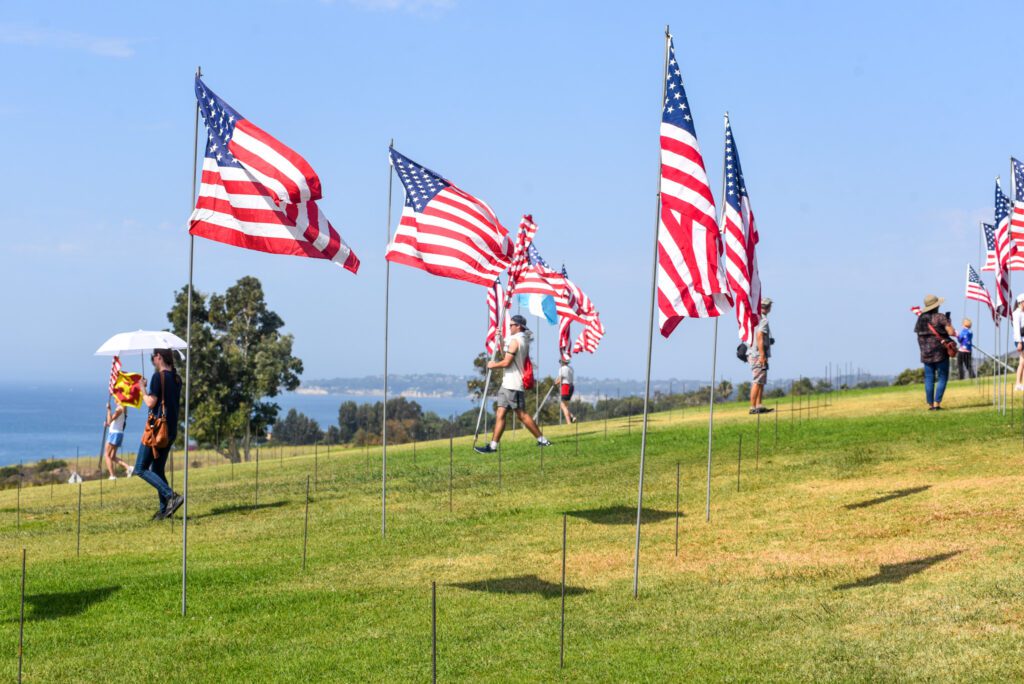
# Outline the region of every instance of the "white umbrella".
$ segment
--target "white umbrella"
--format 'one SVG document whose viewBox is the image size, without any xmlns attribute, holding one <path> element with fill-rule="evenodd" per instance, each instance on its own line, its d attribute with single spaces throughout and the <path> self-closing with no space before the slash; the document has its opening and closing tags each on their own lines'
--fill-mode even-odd
<svg viewBox="0 0 1024 684">
<path fill-rule="evenodd" d="M 102 356 L 112 356 L 127 352 L 140 352 L 153 349 L 170 349 L 183 350 L 187 348 L 186 342 L 171 332 L 163 331 L 152 331 L 138 330 L 133 332 L 125 332 L 114 335 L 96 350 L 95 355 Z"/>
</svg>

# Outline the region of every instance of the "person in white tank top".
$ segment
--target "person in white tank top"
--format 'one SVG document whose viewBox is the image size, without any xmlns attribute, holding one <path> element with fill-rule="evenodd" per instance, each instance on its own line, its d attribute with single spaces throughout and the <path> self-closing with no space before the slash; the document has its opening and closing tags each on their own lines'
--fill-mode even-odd
<svg viewBox="0 0 1024 684">
<path fill-rule="evenodd" d="M 487 454 L 497 452 L 506 424 L 506 417 L 509 410 L 513 410 L 523 425 L 537 440 L 538 445 L 542 447 L 550 446 L 551 442 L 546 439 L 530 415 L 526 412 L 525 393 L 523 381 L 524 371 L 529 354 L 530 332 L 527 327 L 525 317 L 516 314 L 510 320 L 510 336 L 506 343 L 502 359 L 488 362 L 487 369 L 504 369 L 503 379 L 496 400 L 496 418 L 491 442 L 484 446 L 473 446 L 476 453 Z"/>
<path fill-rule="evenodd" d="M 574 371 L 568 359 L 562 359 L 560 362 L 559 376 L 560 390 L 560 408 L 567 423 L 576 423 L 576 417 L 571 413 L 569 404 L 574 394 Z"/>
<path fill-rule="evenodd" d="M 108 402 L 106 406 L 106 419 L 105 423 L 108 427 L 108 434 L 105 446 L 104 455 L 109 475 L 108 479 L 117 480 L 114 474 L 115 464 L 120 464 L 125 470 L 129 478 L 133 472 L 133 467 L 117 456 L 118 449 L 122 446 L 126 424 L 127 409 L 119 404 L 115 404 L 116 408 L 112 413 Z"/>
</svg>

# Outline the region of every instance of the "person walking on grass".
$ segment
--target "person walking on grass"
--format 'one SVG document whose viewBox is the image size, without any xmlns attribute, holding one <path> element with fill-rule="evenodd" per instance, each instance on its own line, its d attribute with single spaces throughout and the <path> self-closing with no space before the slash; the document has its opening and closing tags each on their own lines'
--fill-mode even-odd
<svg viewBox="0 0 1024 684">
<path fill-rule="evenodd" d="M 1015 390 L 1020 391 L 1024 391 L 1024 339 L 1022 339 L 1022 326 L 1024 326 L 1024 293 L 1017 296 L 1014 310 L 1012 316 L 1012 327 L 1015 345 L 1018 355 L 1018 365 L 1016 373 L 1016 381 Z"/>
<path fill-rule="evenodd" d="M 166 419 L 168 434 L 168 446 L 161 448 L 155 448 L 140 444 L 137 460 L 134 468 L 135 474 L 157 490 L 159 501 L 159 508 L 151 519 L 158 520 L 173 516 L 174 512 L 183 504 L 184 498 L 172 490 L 165 475 L 165 469 L 171 446 L 175 441 L 178 424 L 181 380 L 175 369 L 172 351 L 168 349 L 155 349 L 152 354 L 152 361 L 155 371 L 151 378 L 148 391 L 143 385 L 143 399 L 149 409 L 150 414 L 159 416 L 162 412 Z"/>
<path fill-rule="evenodd" d="M 497 452 L 505 428 L 507 412 L 513 410 L 522 424 L 537 440 L 538 445 L 542 447 L 550 446 L 551 442 L 546 439 L 532 418 L 525 410 L 526 403 L 523 378 L 526 361 L 529 357 L 529 345 L 533 334 L 528 330 L 525 317 L 521 315 L 514 315 L 510 320 L 510 335 L 505 345 L 503 359 L 488 361 L 487 369 L 504 369 L 502 383 L 496 399 L 496 416 L 491 443 L 473 448 L 477 453 L 488 454 Z"/>
<path fill-rule="evenodd" d="M 761 304 L 761 315 L 759 323 L 754 332 L 754 342 L 748 351 L 747 357 L 751 367 L 752 377 L 750 396 L 750 414 L 768 413 L 775 409 L 764 406 L 762 402 L 773 341 L 770 330 L 768 318 L 773 303 L 770 298 L 763 298 Z"/>
<path fill-rule="evenodd" d="M 115 464 L 120 464 L 126 471 L 127 477 L 131 477 L 134 470 L 132 466 L 117 456 L 118 449 L 122 446 L 126 426 L 127 408 L 118 403 L 114 412 L 111 412 L 109 403 L 107 403 L 105 425 L 109 427 L 107 441 L 105 446 L 104 455 L 109 475 L 108 480 L 116 480 L 114 473 Z"/>
<path fill-rule="evenodd" d="M 570 364 L 570 359 L 561 359 L 558 376 L 560 387 L 560 408 L 565 419 L 566 423 L 576 423 L 576 417 L 571 413 L 569 405 L 574 393 L 574 371 Z"/>
<path fill-rule="evenodd" d="M 976 376 L 972 361 L 973 340 L 972 323 L 970 319 L 964 318 L 962 324 L 962 328 L 957 337 L 958 345 L 957 359 L 958 363 L 959 379 L 964 380 L 967 375 L 973 380 Z"/>
<path fill-rule="evenodd" d="M 929 294 L 924 299 L 923 306 L 915 325 L 915 329 L 920 351 L 920 358 L 924 368 L 925 397 L 931 411 L 941 410 L 941 404 L 949 374 L 950 358 L 945 344 L 955 344 L 951 338 L 957 334 L 948 318 L 937 310 L 945 299 Z"/>
</svg>

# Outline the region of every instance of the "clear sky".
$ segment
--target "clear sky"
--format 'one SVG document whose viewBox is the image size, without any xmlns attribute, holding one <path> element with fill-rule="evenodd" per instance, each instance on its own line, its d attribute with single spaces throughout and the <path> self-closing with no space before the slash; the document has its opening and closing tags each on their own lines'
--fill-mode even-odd
<svg viewBox="0 0 1024 684">
<path fill-rule="evenodd" d="M 609 332 L 596 355 L 580 355 L 576 372 L 585 376 L 640 378 L 644 367 L 655 200 L 664 24 L 670 24 L 716 200 L 721 179 L 722 113 L 728 109 L 762 238 L 759 257 L 766 294 L 774 298 L 774 375 L 819 374 L 830 360 L 891 374 L 918 362 L 909 309 L 931 291 L 944 297 L 957 318 L 963 313 L 964 265 L 978 262 L 978 220 L 991 218 L 993 178 L 1001 174 L 1008 190 L 1008 155 L 1024 155 L 1022 89 L 1014 85 L 1019 56 L 1012 29 L 1024 22 L 1024 4 L 999 2 L 732 3 L 475 2 L 471 0 L 264 1 L 158 3 L 6 3 L 0 17 L 0 59 L 5 65 L 5 95 L 0 101 L 0 182 L 7 196 L 0 217 L 0 272 L 5 324 L 0 341 L 0 378 L 105 382 L 108 362 L 92 357 L 93 350 L 114 331 L 164 327 L 173 292 L 187 281 L 195 67 L 201 64 L 207 84 L 242 114 L 304 155 L 324 180 L 322 208 L 363 261 L 356 277 L 325 262 L 262 254 L 196 240 L 195 287 L 219 292 L 247 273 L 262 280 L 270 306 L 283 316 L 308 379 L 381 372 L 388 143 L 489 202 L 510 230 L 530 211 L 540 226 L 536 243 L 547 262 L 560 265 L 594 298 Z M 396 266 L 392 269 L 392 371 L 467 373 L 484 337 L 485 289 Z M 654 341 L 654 377 L 704 378 L 710 373 L 711 321 L 684 321 L 669 340 Z M 735 358 L 736 324 L 731 314 L 721 324 L 719 369 L 738 380 L 746 372 Z M 541 371 L 552 371 L 556 329 L 542 329 Z M 991 348 L 991 326 L 979 330 L 981 347 Z"/>
</svg>

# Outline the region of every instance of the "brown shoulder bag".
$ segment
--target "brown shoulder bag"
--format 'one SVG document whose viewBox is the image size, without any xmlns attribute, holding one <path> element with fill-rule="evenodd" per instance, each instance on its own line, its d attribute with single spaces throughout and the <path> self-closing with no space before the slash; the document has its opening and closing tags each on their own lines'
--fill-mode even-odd
<svg viewBox="0 0 1024 684">
<path fill-rule="evenodd" d="M 149 414 L 142 438 L 142 443 L 146 446 L 157 449 L 161 449 L 169 446 L 169 437 L 166 416 L 166 410 L 164 394 L 164 386 L 163 371 L 159 371 L 161 399 L 159 411 L 161 415 L 156 415 L 152 410 Z"/>
</svg>

